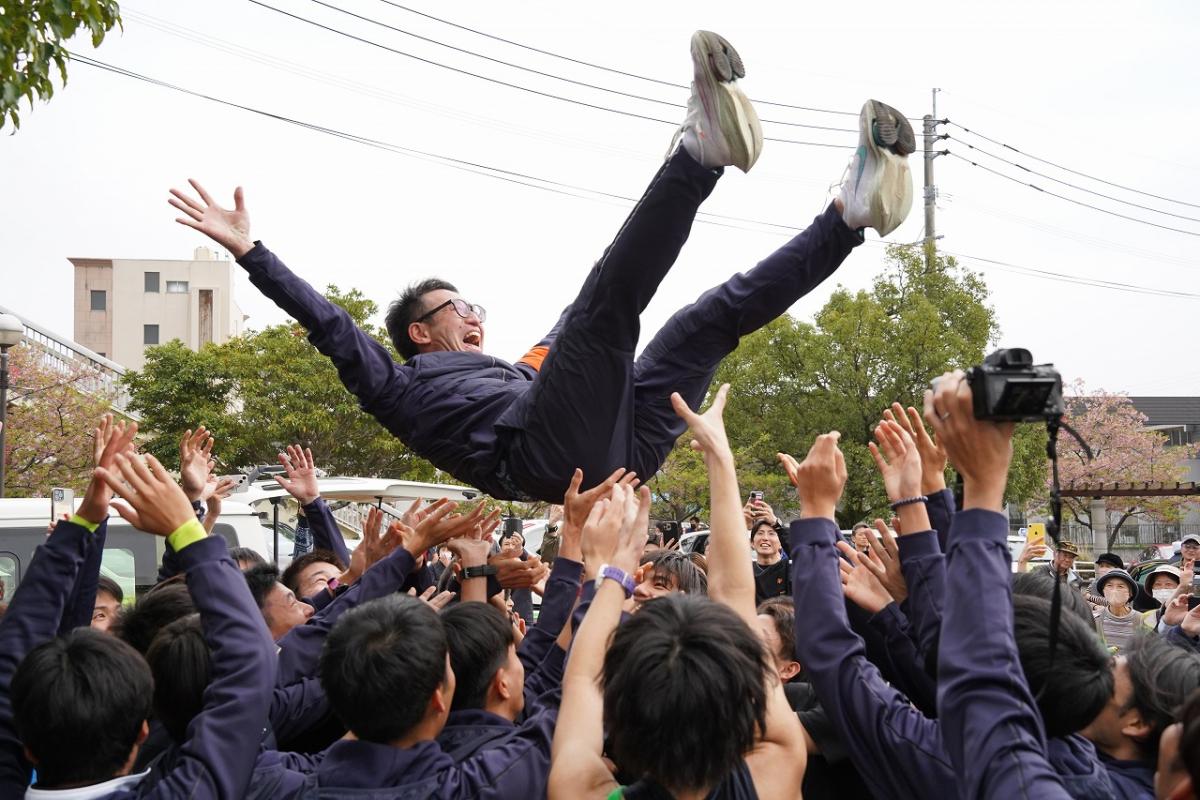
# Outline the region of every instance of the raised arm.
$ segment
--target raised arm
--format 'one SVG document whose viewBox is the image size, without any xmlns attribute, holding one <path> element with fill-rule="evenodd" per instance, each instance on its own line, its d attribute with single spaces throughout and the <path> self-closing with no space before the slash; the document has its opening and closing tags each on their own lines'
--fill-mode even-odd
<svg viewBox="0 0 1200 800">
<path fill-rule="evenodd" d="M 1047 760 L 1044 729 L 1021 666 L 1015 642 L 1007 519 L 1003 512 L 1006 481 L 1012 450 L 1013 424 L 975 420 L 971 390 L 962 372 L 942 375 L 935 392 L 926 392 L 925 415 L 964 481 L 964 509 L 954 519 L 947 555 L 946 596 L 938 653 L 938 706 L 947 752 L 960 778 L 963 796 L 979 798 L 1064 798 L 1068 796 Z"/>
<path fill-rule="evenodd" d="M 270 251 L 250 238 L 250 222 L 241 186 L 234 191 L 234 209 L 220 208 L 197 181 L 189 180 L 198 197 L 172 188 L 169 203 L 184 214 L 176 221 L 205 234 L 230 252 L 247 271 L 253 284 L 308 331 L 308 338 L 317 349 L 332 360 L 344 385 L 358 398 L 363 408 L 391 429 L 396 423 L 394 415 L 398 400 L 408 383 L 408 372 L 395 362 L 388 350 L 356 326 L 345 310 L 330 302 L 306 282 L 294 274 Z"/>
<path fill-rule="evenodd" d="M 693 437 L 692 448 L 701 452 L 709 475 L 711 503 L 711 530 L 707 552 L 709 597 L 734 609 L 752 630 L 758 630 L 753 570 L 745 528 L 734 458 L 726 434 L 722 416 L 730 386 L 726 384 L 719 388 L 709 409 L 702 415 L 694 414 L 677 392 L 670 397 L 675 411 L 688 425 Z M 807 763 L 807 753 L 802 726 L 788 703 L 781 683 L 774 674 L 765 674 L 767 689 L 766 729 L 745 759 L 759 791 L 769 796 L 801 783 Z"/>
<path fill-rule="evenodd" d="M 311 449 L 289 444 L 285 453 L 279 454 L 278 458 L 285 471 L 285 476 L 274 475 L 275 481 L 291 495 L 301 505 L 308 519 L 315 549 L 326 549 L 336 554 L 345 566 L 350 564 L 351 554 L 327 504 L 320 496 L 315 465 Z"/>
<path fill-rule="evenodd" d="M 97 468 L 97 473 L 112 488 L 129 487 L 126 503 L 117 510 L 138 529 L 168 538 L 179 558 L 212 656 L 212 679 L 204 694 L 204 707 L 189 725 L 178 761 L 165 778 L 144 796 L 151 798 L 240 798 L 245 795 L 268 717 L 275 680 L 274 646 L 240 571 L 228 555 L 223 537 L 208 537 L 185 494 L 156 459 L 117 454 L 113 469 Z"/>
</svg>

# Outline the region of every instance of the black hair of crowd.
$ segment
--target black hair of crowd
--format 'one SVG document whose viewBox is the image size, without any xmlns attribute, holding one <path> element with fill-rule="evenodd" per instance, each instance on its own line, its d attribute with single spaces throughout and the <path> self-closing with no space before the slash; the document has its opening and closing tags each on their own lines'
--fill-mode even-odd
<svg viewBox="0 0 1200 800">
<path fill-rule="evenodd" d="M 735 769 L 765 726 L 769 662 L 760 638 L 731 608 L 696 594 L 673 594 L 648 601 L 614 632 L 602 669 L 603 713 L 610 754 L 623 774 L 649 779 L 668 790 L 677 792 L 713 786 Z"/>
<path fill-rule="evenodd" d="M 1048 601 L 1052 601 L 1055 579 L 1048 571 L 1040 569 L 1031 572 L 1017 573 L 1013 575 L 1012 590 L 1014 595 L 1023 595 L 1037 597 Z M 1089 605 L 1080 592 L 1061 592 L 1061 601 L 1065 610 L 1072 613 L 1095 630 L 1093 614 Z"/>
<path fill-rule="evenodd" d="M 689 594 L 707 594 L 707 577 L 705 572 L 698 568 L 688 555 L 676 550 L 660 550 L 646 557 L 645 562 L 651 564 L 655 577 L 669 577 L 673 578 L 679 591 Z"/>
<path fill-rule="evenodd" d="M 256 551 L 248 547 L 240 546 L 229 548 L 229 555 L 232 560 L 241 567 L 247 568 L 256 565 L 265 565 L 268 563 L 266 559 Z"/>
<path fill-rule="evenodd" d="M 769 617 L 780 640 L 780 652 L 776 655 L 785 661 L 796 661 L 795 618 L 794 600 L 789 595 L 765 599 L 757 608 L 757 614 Z"/>
<path fill-rule="evenodd" d="M 1133 691 L 1129 706 L 1138 709 L 1144 721 L 1151 725 L 1152 731 L 1140 745 L 1147 760 L 1156 761 L 1161 733 L 1176 720 L 1176 714 L 1187 699 L 1189 693 L 1200 685 L 1200 659 L 1195 654 L 1174 645 L 1156 635 L 1141 635 L 1125 654 Z"/>
<path fill-rule="evenodd" d="M 153 685 L 150 669 L 140 654 L 124 641 L 96 630 L 82 627 L 34 648 L 18 666 L 9 688 L 17 734 L 36 760 L 39 786 L 51 788 L 95 783 L 110 780 L 124 767 L 150 713 Z"/>
<path fill-rule="evenodd" d="M 344 725 L 361 740 L 382 744 L 394 742 L 409 733 L 422 719 L 435 689 L 447 679 L 447 641 L 439 616 L 425 603 L 410 596 L 397 594 L 371 601 L 343 614 L 328 635 L 319 660 L 320 682 L 334 712 Z"/>
<path fill-rule="evenodd" d="M 211 653 L 204 637 L 199 615 L 192 614 L 171 623 L 160 630 L 146 654 L 146 660 L 151 670 L 154 682 L 153 705 L 155 715 L 175 742 L 182 743 L 186 738 L 187 727 L 203 708 L 205 690 L 211 681 L 212 665 Z"/>
<path fill-rule="evenodd" d="M 138 600 L 134 606 L 125 609 L 119 617 L 115 632 L 117 636 L 129 644 L 140 653 L 145 654 L 160 630 L 169 624 L 196 611 L 186 584 L 180 579 L 160 584 Z"/>
<path fill-rule="evenodd" d="M 487 603 L 459 603 L 447 607 L 440 613 L 456 683 L 451 710 L 483 709 L 486 703 L 488 689 L 494 674 L 507 662 L 509 647 L 515 644 L 512 623 L 495 607 Z"/>
<path fill-rule="evenodd" d="M 278 569 L 275 565 L 267 564 L 261 564 L 250 567 L 242 572 L 244 576 L 255 604 L 260 610 L 264 607 L 267 597 L 275 586 L 280 582 L 280 574 Z"/>
<path fill-rule="evenodd" d="M 1112 696 L 1115 680 L 1110 656 L 1097 635 L 1094 623 L 1085 622 L 1073 613 L 1061 614 L 1057 643 L 1052 659 L 1048 633 L 1051 616 L 1051 602 L 1040 597 L 1018 594 L 1013 597 L 1015 639 L 1026 680 L 1043 719 L 1048 738 L 1066 736 L 1081 730 L 1094 720 Z M 1064 598 L 1074 592 L 1063 592 Z"/>
<path fill-rule="evenodd" d="M 429 278 L 410 285 L 389 305 L 385 318 L 385 325 L 392 343 L 398 353 L 405 359 L 411 358 L 417 354 L 417 347 L 408 334 L 408 326 L 424 313 L 422 299 L 425 294 L 437 290 L 458 291 L 455 286 L 443 280 L 435 278 Z"/>
</svg>

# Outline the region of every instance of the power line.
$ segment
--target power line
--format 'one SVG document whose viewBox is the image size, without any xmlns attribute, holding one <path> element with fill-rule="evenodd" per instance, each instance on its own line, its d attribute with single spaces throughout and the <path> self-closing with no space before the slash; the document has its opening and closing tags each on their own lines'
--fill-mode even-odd
<svg viewBox="0 0 1200 800">
<path fill-rule="evenodd" d="M 390 0 L 378 0 L 387 5 L 430 20 L 498 42 L 539 54 L 610 73 L 679 89 L 689 89 L 687 85 L 646 76 L 579 59 L 518 42 L 426 13 Z M 756 99 L 752 99 L 756 104 L 784 108 L 837 115 L 858 117 L 860 112 L 827 109 Z"/>
<path fill-rule="evenodd" d="M 1200 209 L 1200 205 L 1155 194 L 1113 182 L 1079 171 L 1067 167 L 1052 161 L 1026 153 L 1008 144 L 986 136 L 949 119 L 943 119 L 941 123 L 952 125 L 969 134 L 1019 154 L 1069 173 L 1081 176 L 1100 183 L 1156 199 Z"/>
<path fill-rule="evenodd" d="M 678 122 L 571 98 L 527 87 L 425 58 L 324 24 L 273 6 L 259 0 L 248 0 L 253 4 L 296 20 L 361 43 L 433 66 L 498 85 L 543 97 L 597 110 L 678 127 Z M 841 149 L 854 149 L 849 145 L 843 145 L 824 142 L 815 142 L 773 137 L 763 137 L 765 141 L 771 141 L 790 144 Z"/>
<path fill-rule="evenodd" d="M 949 134 L 942 134 L 941 138 L 952 140 L 985 156 L 999 161 L 1029 173 L 1068 187 L 1109 200 L 1140 209 L 1184 220 L 1200 223 L 1200 219 L 1163 210 L 1115 197 L 1077 185 L 1029 168 L 983 149 L 961 139 L 956 139 Z"/>
<path fill-rule="evenodd" d="M 947 151 L 947 154 L 952 156 L 985 171 L 1023 186 L 1026 186 L 1044 194 L 1105 214 L 1157 228 L 1187 235 L 1200 237 L 1200 232 L 1186 230 L 1164 225 L 1095 206 L 1073 198 L 1050 191 L 1034 184 L 1025 182 L 999 171 L 977 163 L 955 152 Z"/>
<path fill-rule="evenodd" d="M 184 94 L 355 143 L 437 164 L 470 173 L 556 194 L 587 200 L 618 201 L 624 205 L 637 203 L 635 198 L 561 182 L 382 141 L 296 119 L 199 92 L 88 57 L 69 52 L 71 59 L 81 64 Z M 1040 277 L 1113 290 L 1187 299 L 1200 299 L 1200 294 L 1196 294 L 1074 276 L 961 253 L 947 253 L 960 258 L 988 263 L 1004 269 L 1019 270 L 1032 277 Z M 757 233 L 767 232 L 737 224 L 742 223 L 772 228 L 791 234 L 802 231 L 801 227 L 699 211 L 699 221 L 705 224 Z M 886 246 L 897 243 L 871 240 L 871 244 Z"/>
<path fill-rule="evenodd" d="M 489 56 L 437 40 L 334 5 L 323 0 L 309 0 L 315 4 L 368 23 L 441 47 L 500 65 L 543 77 L 598 91 L 679 109 L 686 109 L 687 105 L 618 90 L 558 75 Z M 785 126 L 796 127 L 835 132 L 858 133 L 857 129 L 843 128 L 784 121 L 761 118 L 761 122 Z"/>
</svg>

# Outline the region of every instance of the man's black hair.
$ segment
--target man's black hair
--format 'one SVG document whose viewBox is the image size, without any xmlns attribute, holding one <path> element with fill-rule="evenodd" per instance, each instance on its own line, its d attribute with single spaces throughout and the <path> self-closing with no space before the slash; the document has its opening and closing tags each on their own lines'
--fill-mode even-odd
<svg viewBox="0 0 1200 800">
<path fill-rule="evenodd" d="M 122 588 L 112 579 L 104 575 L 100 575 L 98 579 L 97 589 L 97 593 L 104 592 L 113 597 L 119 605 L 124 601 L 124 594 Z"/>
<path fill-rule="evenodd" d="M 242 546 L 229 548 L 229 555 L 232 561 L 236 564 L 264 565 L 268 563 L 266 559 L 256 551 L 251 548 Z"/>
<path fill-rule="evenodd" d="M 673 594 L 646 602 L 631 618 L 616 629 L 605 656 L 602 675 L 604 724 L 609 736 L 609 752 L 623 774 L 648 779 L 674 792 L 711 788 L 736 768 L 765 727 L 769 663 L 760 637 L 734 611 L 703 596 Z"/>
<path fill-rule="evenodd" d="M 320 682 L 334 712 L 344 725 L 361 740 L 384 745 L 401 738 L 422 720 L 433 693 L 447 678 L 447 639 L 439 617 L 426 603 L 406 595 L 392 595 L 371 601 L 343 614 L 329 633 L 319 660 Z"/>
<path fill-rule="evenodd" d="M 119 617 L 116 627 L 116 635 L 144 655 L 159 631 L 172 622 L 196 611 L 186 584 L 181 581 L 172 581 L 159 584 L 141 598 L 134 606 L 125 609 Z"/>
<path fill-rule="evenodd" d="M 204 691 L 211 681 L 212 665 L 211 653 L 205 640 L 198 613 L 178 620 L 164 627 L 155 638 L 146 655 L 154 680 L 153 705 L 156 718 L 160 720 L 173 740 L 181 744 L 186 738 L 186 728 L 191 721 L 204 707 Z"/>
<path fill-rule="evenodd" d="M 418 354 L 417 346 L 408 335 L 408 326 L 428 310 L 424 308 L 423 295 L 436 290 L 458 291 L 454 285 L 436 278 L 429 278 L 410 285 L 389 305 L 385 318 L 385 324 L 393 345 L 398 353 L 407 360 Z"/>
<path fill-rule="evenodd" d="M 153 686 L 150 671 L 140 654 L 122 640 L 89 628 L 78 628 L 61 638 L 50 640 L 31 651 L 18 667 L 9 687 L 17 735 L 35 757 L 39 785 L 46 788 L 91 784 L 110 780 L 124 767 L 150 713 Z"/>
<path fill-rule="evenodd" d="M 253 566 L 244 570 L 243 574 L 256 605 L 261 611 L 269 594 L 280 581 L 279 569 L 275 565 L 267 564 Z"/>
<path fill-rule="evenodd" d="M 514 643 L 513 625 L 498 609 L 487 603 L 466 602 L 449 606 L 440 613 L 456 683 L 451 710 L 483 709 L 486 703 L 488 688 L 495 674 L 507 661 L 509 649 Z"/>
<path fill-rule="evenodd" d="M 750 539 L 753 540 L 754 535 L 757 533 L 758 529 L 765 526 L 774 531 L 776 530 L 772 524 L 766 519 L 759 519 L 755 521 L 750 530 Z"/>
<path fill-rule="evenodd" d="M 326 549 L 316 549 L 294 559 L 284 571 L 279 579 L 287 588 L 298 594 L 300 590 L 299 581 L 300 572 L 315 563 L 327 563 L 334 566 L 338 569 L 344 571 L 347 567 L 333 551 Z"/>
<path fill-rule="evenodd" d="M 1172 644 L 1155 635 L 1143 635 L 1136 638 L 1125 654 L 1133 691 L 1128 708 L 1137 708 L 1142 718 L 1152 729 L 1148 737 L 1138 743 L 1147 760 L 1156 761 L 1161 733 L 1176 720 L 1176 714 L 1191 693 L 1200 688 L 1200 656 Z"/>
<path fill-rule="evenodd" d="M 1037 597 L 1048 601 L 1052 601 L 1055 579 L 1047 570 L 1039 569 L 1031 572 L 1018 573 L 1013 576 L 1012 589 L 1014 595 L 1023 595 Z M 1079 591 L 1067 591 L 1065 587 L 1060 587 L 1063 611 L 1073 613 L 1082 621 L 1094 628 L 1094 619 L 1090 606 Z"/>
<path fill-rule="evenodd" d="M 645 563 L 650 563 L 656 577 L 674 577 L 678 590 L 690 594 L 707 594 L 707 580 L 706 573 L 697 567 L 687 555 L 675 550 L 660 550 L 647 557 Z"/>
<path fill-rule="evenodd" d="M 1073 613 L 1061 613 L 1056 647 L 1051 664 L 1049 632 L 1052 602 L 1032 595 L 1017 595 L 1013 597 L 1015 639 L 1025 677 L 1043 719 L 1048 737 L 1061 737 L 1077 732 L 1093 721 L 1111 698 L 1114 690 L 1114 678 L 1110 656 L 1098 637 L 1094 623 L 1085 622 Z M 1063 599 L 1074 592 L 1063 592 Z"/>
<path fill-rule="evenodd" d="M 766 616 L 770 618 L 780 640 L 780 652 L 775 654 L 785 661 L 796 661 L 795 618 L 794 600 L 789 596 L 780 596 L 764 600 L 757 608 L 757 614 Z"/>
</svg>

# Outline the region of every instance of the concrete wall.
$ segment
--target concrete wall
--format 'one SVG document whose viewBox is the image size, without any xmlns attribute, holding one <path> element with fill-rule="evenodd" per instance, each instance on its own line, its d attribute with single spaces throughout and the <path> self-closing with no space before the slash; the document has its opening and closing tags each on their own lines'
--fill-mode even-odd
<svg viewBox="0 0 1200 800">
<path fill-rule="evenodd" d="M 112 304 L 113 274 L 112 261 L 107 259 L 70 259 L 75 266 L 73 322 L 74 326 L 73 340 L 113 361 Z M 91 311 L 91 291 L 104 291 L 106 295 L 106 311 Z"/>
</svg>

